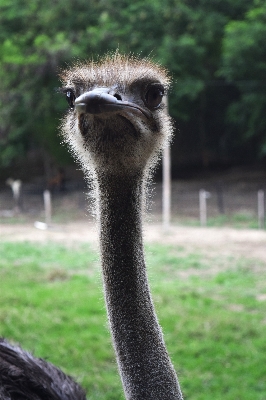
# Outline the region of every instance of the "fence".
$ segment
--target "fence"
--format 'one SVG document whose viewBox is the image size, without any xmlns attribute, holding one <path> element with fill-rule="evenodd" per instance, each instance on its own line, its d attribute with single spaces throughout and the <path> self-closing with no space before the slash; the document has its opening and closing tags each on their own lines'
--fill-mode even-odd
<svg viewBox="0 0 266 400">
<path fill-rule="evenodd" d="M 220 182 L 208 185 L 201 182 L 194 182 L 190 184 L 174 181 L 172 187 L 171 203 L 172 205 L 171 216 L 172 222 L 186 224 L 191 223 L 201 225 L 231 225 L 263 229 L 265 217 L 265 197 L 264 195 L 266 188 L 261 188 L 257 183 L 251 184 L 238 183 L 236 184 L 226 185 Z M 154 209 L 157 215 L 160 213 L 161 203 L 160 199 L 161 189 L 160 185 L 157 186 L 152 209 Z"/>
<path fill-rule="evenodd" d="M 202 185 L 202 181 L 191 184 L 174 181 L 172 185 L 171 202 L 171 223 L 207 225 L 217 225 L 230 224 L 263 229 L 264 227 L 265 211 L 264 207 L 265 201 L 264 194 L 265 190 L 241 184 L 227 186 L 220 183 L 212 185 Z M 58 191 L 51 194 L 51 200 L 48 192 L 44 192 L 42 188 L 23 184 L 19 199 L 13 195 L 10 188 L 0 188 L 0 218 L 13 217 L 19 213 L 29 220 L 40 219 L 44 220 L 48 223 L 55 222 L 61 222 L 78 219 L 84 219 L 84 214 L 89 215 L 88 208 L 87 189 L 83 185 L 69 187 L 63 192 Z M 154 189 L 151 197 L 150 214 L 152 220 L 160 221 L 162 210 L 162 185 L 159 183 L 154 185 Z"/>
</svg>

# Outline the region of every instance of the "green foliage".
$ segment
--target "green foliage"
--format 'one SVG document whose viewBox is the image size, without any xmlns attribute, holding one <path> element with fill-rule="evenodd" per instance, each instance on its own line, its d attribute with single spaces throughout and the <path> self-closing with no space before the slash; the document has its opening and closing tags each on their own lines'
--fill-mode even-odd
<svg viewBox="0 0 266 400">
<path fill-rule="evenodd" d="M 223 65 L 220 72 L 230 81 L 234 81 L 239 90 L 239 98 L 228 107 L 228 121 L 234 129 L 240 141 L 254 139 L 257 154 L 266 155 L 266 149 L 265 133 L 266 125 L 266 117 L 265 113 L 266 103 L 266 43 L 266 6 L 265 2 L 257 2 L 257 6 L 249 10 L 246 14 L 244 19 L 240 21 L 230 21 L 225 28 L 225 35 L 223 45 Z"/>
<path fill-rule="evenodd" d="M 176 155 L 182 163 L 182 157 L 197 160 L 201 159 L 204 164 L 215 159 L 220 160 L 237 156 L 237 150 L 248 141 L 254 140 L 254 157 L 266 152 L 265 135 L 265 42 L 265 2 L 254 0 L 199 1 L 189 0 L 154 0 L 140 1 L 118 0 L 84 1 L 60 0 L 56 2 L 0 0 L 0 77 L 1 81 L 0 104 L 0 165 L 5 166 L 27 153 L 30 148 L 43 148 L 59 165 L 70 161 L 57 136 L 58 119 L 66 108 L 65 100 L 53 91 L 59 84 L 56 77 L 58 70 L 75 58 L 84 59 L 118 48 L 123 52 L 132 52 L 146 56 L 151 55 L 169 68 L 173 76 L 173 87 L 169 101 L 171 114 L 176 120 L 179 127 Z"/>
<path fill-rule="evenodd" d="M 265 265 L 253 260 L 232 257 L 191 252 L 188 248 L 157 245 L 152 245 L 146 250 L 153 296 L 169 352 L 178 372 L 185 397 L 194 400 L 209 400 L 225 398 L 229 400 L 264 400 L 266 395 L 265 374 L 266 355 L 265 340 L 266 285 Z M 0 249 L 1 303 L 0 307 L 1 335 L 42 357 L 46 358 L 77 378 L 87 391 L 90 399 L 124 399 L 108 331 L 97 256 L 88 246 L 77 244 L 67 247 L 53 243 L 40 244 L 24 243 L 2 243 Z"/>
</svg>

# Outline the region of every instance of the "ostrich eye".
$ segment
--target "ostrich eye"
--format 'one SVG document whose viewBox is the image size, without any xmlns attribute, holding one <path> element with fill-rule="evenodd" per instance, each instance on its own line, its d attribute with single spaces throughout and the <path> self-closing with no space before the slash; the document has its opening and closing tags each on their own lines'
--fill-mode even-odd
<svg viewBox="0 0 266 400">
<path fill-rule="evenodd" d="M 67 90 L 66 93 L 66 98 L 70 108 L 73 109 L 74 109 L 75 96 L 73 91 L 71 90 Z"/>
<path fill-rule="evenodd" d="M 148 88 L 145 95 L 145 102 L 148 108 L 152 110 L 153 110 L 157 109 L 160 105 L 162 101 L 162 99 L 164 95 L 164 88 L 159 84 L 153 84 L 148 87 Z"/>
</svg>

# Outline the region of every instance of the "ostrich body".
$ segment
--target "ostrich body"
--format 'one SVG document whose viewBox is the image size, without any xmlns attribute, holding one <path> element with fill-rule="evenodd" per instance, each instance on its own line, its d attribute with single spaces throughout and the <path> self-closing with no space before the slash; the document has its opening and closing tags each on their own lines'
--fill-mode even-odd
<svg viewBox="0 0 266 400">
<path fill-rule="evenodd" d="M 5 339 L 0 339 L 0 400 L 86 400 L 86 396 L 84 390 L 70 377 L 66 375 L 58 368 L 42 359 L 34 357 L 29 353 L 16 346 L 11 346 Z"/>
<path fill-rule="evenodd" d="M 117 53 L 96 63 L 78 64 L 72 68 L 62 72 L 63 89 L 71 109 L 62 122 L 62 131 L 64 138 L 80 163 L 94 191 L 95 204 L 100 240 L 100 249 L 106 307 L 117 360 L 125 395 L 127 400 L 181 400 L 182 396 L 177 377 L 167 352 L 160 327 L 157 320 L 150 294 L 146 272 L 142 236 L 142 216 L 145 203 L 146 182 L 163 146 L 171 136 L 172 130 L 171 120 L 164 111 L 163 97 L 169 86 L 170 81 L 166 71 L 148 60 L 140 60 L 133 57 L 122 56 Z"/>
</svg>

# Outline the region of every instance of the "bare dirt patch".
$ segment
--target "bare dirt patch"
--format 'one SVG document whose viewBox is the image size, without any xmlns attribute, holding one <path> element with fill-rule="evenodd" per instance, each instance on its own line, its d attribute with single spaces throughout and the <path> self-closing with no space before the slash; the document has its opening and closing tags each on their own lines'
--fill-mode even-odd
<svg viewBox="0 0 266 400">
<path fill-rule="evenodd" d="M 168 244 L 172 246 L 180 246 L 190 251 L 198 251 L 204 254 L 217 255 L 252 258 L 266 262 L 266 232 L 257 230 L 239 230 L 227 227 L 221 228 L 207 227 L 209 228 L 196 227 L 171 226 L 169 230 L 165 232 L 160 224 L 145 224 L 144 231 L 145 242 L 152 243 Z M 71 244 L 77 242 L 89 242 L 95 245 L 98 243 L 97 230 L 94 224 L 85 220 L 84 222 L 75 222 L 59 225 L 54 225 L 51 229 L 45 230 L 36 229 L 33 224 L 4 224 L 0 225 L 0 241 L 18 241 L 57 242 L 67 244 Z"/>
</svg>

